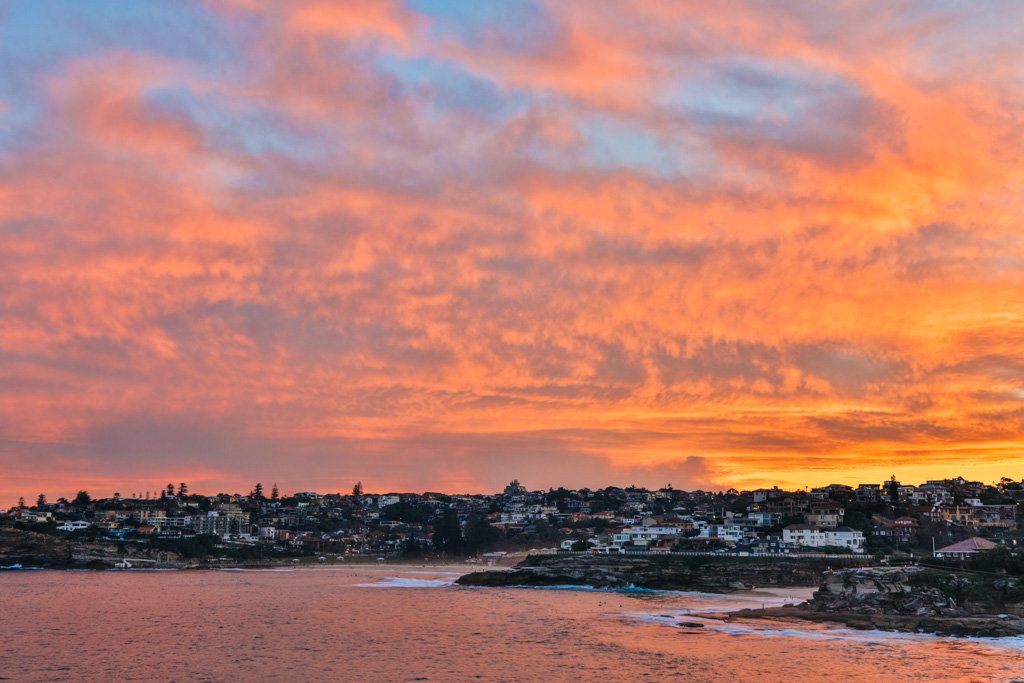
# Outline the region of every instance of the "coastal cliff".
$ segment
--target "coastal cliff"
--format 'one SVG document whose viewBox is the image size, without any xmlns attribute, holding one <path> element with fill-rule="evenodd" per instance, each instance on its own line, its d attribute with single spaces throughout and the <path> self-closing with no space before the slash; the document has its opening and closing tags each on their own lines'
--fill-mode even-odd
<svg viewBox="0 0 1024 683">
<path fill-rule="evenodd" d="M 628 557 L 604 555 L 532 555 L 511 570 L 473 572 L 457 579 L 459 585 L 498 587 L 531 586 L 587 586 L 599 588 L 637 588 L 725 593 L 767 586 L 813 586 L 818 584 L 826 565 L 820 561 L 780 560 L 765 561 L 760 558 L 721 558 L 701 556 L 656 556 Z"/>
<path fill-rule="evenodd" d="M 182 558 L 175 553 L 136 546 L 135 544 L 118 544 L 110 542 L 87 541 L 68 536 L 62 537 L 8 528 L 0 527 L 0 567 L 19 566 L 54 569 L 110 569 L 126 561 L 140 566 L 155 567 L 183 567 Z"/>
<path fill-rule="evenodd" d="M 813 621 L 842 623 L 852 628 L 920 632 L 960 636 L 999 636 L 1024 635 L 1024 577 L 971 572 L 963 572 L 914 566 L 894 568 L 869 567 L 825 572 L 820 586 L 810 601 L 796 607 L 733 612 L 730 618 L 796 618 Z"/>
</svg>

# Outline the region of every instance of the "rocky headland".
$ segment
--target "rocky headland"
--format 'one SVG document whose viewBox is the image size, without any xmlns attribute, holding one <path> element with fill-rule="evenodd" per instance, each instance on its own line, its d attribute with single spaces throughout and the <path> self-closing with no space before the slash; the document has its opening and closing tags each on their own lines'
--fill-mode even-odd
<svg viewBox="0 0 1024 683">
<path fill-rule="evenodd" d="M 511 570 L 473 572 L 456 580 L 463 586 L 509 587 L 582 586 L 613 589 L 636 588 L 724 593 L 770 587 L 819 586 L 811 599 L 801 605 L 731 612 L 724 619 L 790 619 L 843 624 L 851 628 L 933 633 L 942 635 L 990 637 L 1024 635 L 1024 577 L 923 566 L 832 568 L 822 560 L 687 556 L 532 555 Z"/>
<path fill-rule="evenodd" d="M 704 556 L 654 556 L 628 557 L 609 555 L 532 555 L 511 570 L 474 572 L 457 579 L 459 585 L 501 587 L 588 586 L 598 588 L 634 588 L 725 593 L 762 587 L 817 586 L 826 564 L 819 560 L 766 560 L 762 558 L 720 558 Z"/>
<path fill-rule="evenodd" d="M 134 566 L 145 567 L 178 568 L 184 566 L 182 558 L 175 553 L 131 544 L 120 544 L 79 539 L 69 536 L 58 536 L 0 527 L 0 568 L 24 566 L 31 568 L 64 569 L 110 569 L 127 562 Z"/>
<path fill-rule="evenodd" d="M 1024 577 L 911 566 L 894 568 L 872 567 L 827 571 L 811 600 L 798 606 L 733 612 L 728 619 L 761 618 L 793 618 L 820 622 L 841 623 L 851 628 L 933 633 L 942 635 L 991 637 L 1024 635 Z"/>
</svg>

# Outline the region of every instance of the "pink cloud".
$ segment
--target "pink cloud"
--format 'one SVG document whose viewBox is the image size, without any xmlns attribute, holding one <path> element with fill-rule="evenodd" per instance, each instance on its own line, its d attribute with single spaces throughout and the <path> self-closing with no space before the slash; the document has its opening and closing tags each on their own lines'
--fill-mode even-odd
<svg viewBox="0 0 1024 683">
<path fill-rule="evenodd" d="M 1021 214 L 1018 46 L 998 40 L 986 44 L 987 70 L 965 52 L 939 50 L 974 34 L 947 15 L 897 16 L 854 3 L 826 12 L 810 5 L 546 4 L 547 40 L 524 45 L 493 27 L 475 43 L 430 33 L 431 22 L 397 5 L 237 2 L 212 5 L 222 22 L 252 22 L 231 78 L 185 59 L 112 48 L 66 59 L 46 75 L 32 146 L 4 148 L 0 164 L 0 429 L 8 492 L 34 496 L 49 470 L 68 471 L 63 488 L 181 478 L 241 490 L 248 478 L 322 486 L 342 490 L 359 478 L 384 488 L 493 487 L 513 475 L 554 486 L 579 474 L 579 484 L 624 483 L 708 486 L 733 482 L 822 481 L 864 467 L 1016 466 L 1019 446 L 1024 248 L 1015 217 Z M 681 158 L 667 170 L 646 164 L 650 140 Z M 594 142 L 617 145 L 608 159 L 594 157 Z"/>
</svg>

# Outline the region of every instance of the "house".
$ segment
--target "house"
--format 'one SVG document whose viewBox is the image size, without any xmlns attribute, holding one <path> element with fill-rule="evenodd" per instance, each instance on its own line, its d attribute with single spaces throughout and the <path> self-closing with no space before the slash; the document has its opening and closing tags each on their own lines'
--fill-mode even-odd
<svg viewBox="0 0 1024 683">
<path fill-rule="evenodd" d="M 822 529 L 803 524 L 788 525 L 783 530 L 783 542 L 790 545 L 817 548 L 835 546 L 849 549 L 853 552 L 859 554 L 864 552 L 864 536 L 862 532 L 846 526 L 841 526 L 833 530 Z"/>
<path fill-rule="evenodd" d="M 775 513 L 764 511 L 754 511 L 747 514 L 747 525 L 753 527 L 771 527 L 782 522 L 782 515 L 779 513 Z"/>
<path fill-rule="evenodd" d="M 160 521 L 168 517 L 165 510 L 159 509 L 139 509 L 136 514 L 136 518 L 140 521 L 157 526 L 161 526 Z"/>
<path fill-rule="evenodd" d="M 736 546 L 737 551 L 758 554 L 783 554 L 791 551 L 782 541 L 780 537 L 776 536 L 763 536 L 749 539 L 743 543 Z"/>
<path fill-rule="evenodd" d="M 766 512 L 780 514 L 783 518 L 790 517 L 794 517 L 802 513 L 806 506 L 806 502 L 791 497 L 787 497 L 782 499 L 773 499 L 768 501 L 763 508 Z"/>
<path fill-rule="evenodd" d="M 1001 531 L 1014 531 L 1017 527 L 1016 519 L 1017 513 L 1017 504 L 1009 505 L 979 505 L 975 507 L 975 526 L 977 527 Z"/>
<path fill-rule="evenodd" d="M 932 521 L 943 521 L 955 525 L 1004 531 L 1012 531 L 1016 529 L 1016 521 L 1017 505 L 982 505 L 978 500 L 972 504 L 936 506 L 931 515 Z"/>
<path fill-rule="evenodd" d="M 80 531 L 88 528 L 92 525 L 88 522 L 77 520 L 73 521 L 69 519 L 57 527 L 57 530 L 68 532 Z"/>
<path fill-rule="evenodd" d="M 910 544 L 916 541 L 918 526 L 917 520 L 912 517 L 904 516 L 895 519 L 891 519 L 875 514 L 872 518 L 874 524 L 873 531 L 874 536 L 889 539 L 897 543 Z"/>
<path fill-rule="evenodd" d="M 805 524 L 793 524 L 783 528 L 783 542 L 794 546 L 821 547 L 828 545 L 824 530 Z"/>
<path fill-rule="evenodd" d="M 818 487 L 811 489 L 810 497 L 815 500 L 822 500 L 831 499 L 837 501 L 849 501 L 853 494 L 853 490 L 850 486 L 839 484 L 831 484 L 824 487 Z"/>
<path fill-rule="evenodd" d="M 978 537 L 973 537 L 968 539 L 940 549 L 935 551 L 934 556 L 940 559 L 957 560 L 961 561 L 969 559 L 979 552 L 989 550 L 996 548 L 998 544 L 990 540 Z"/>
<path fill-rule="evenodd" d="M 21 521 L 25 522 L 40 523 L 46 523 L 52 521 L 53 517 L 53 513 L 48 511 L 42 511 L 36 510 L 32 511 L 25 509 L 20 509 L 17 514 Z"/>
<path fill-rule="evenodd" d="M 614 534 L 611 545 L 623 549 L 630 547 L 638 549 L 645 548 L 659 541 L 677 538 L 678 530 L 674 527 L 657 527 L 637 526 L 624 528 L 619 532 Z"/>
<path fill-rule="evenodd" d="M 923 495 L 925 501 L 930 503 L 939 504 L 952 502 L 954 495 L 950 492 L 945 484 L 941 482 L 930 481 L 917 487 L 919 493 Z"/>
<path fill-rule="evenodd" d="M 881 485 L 877 484 L 869 484 L 864 483 L 859 484 L 855 492 L 855 497 L 858 502 L 876 502 L 881 499 Z"/>
<path fill-rule="evenodd" d="M 864 536 L 862 532 L 847 526 L 841 526 L 831 531 L 826 531 L 827 545 L 848 548 L 853 552 L 859 554 L 864 552 Z"/>
<path fill-rule="evenodd" d="M 752 492 L 752 496 L 753 502 L 758 503 L 766 502 L 771 499 L 780 498 L 785 496 L 785 491 L 781 490 L 778 486 L 775 486 L 770 489 L 757 489 Z"/>
<path fill-rule="evenodd" d="M 717 540 L 724 541 L 728 543 L 736 543 L 742 541 L 745 535 L 743 530 L 740 526 L 733 524 L 702 524 L 700 527 L 699 538 L 705 540 Z"/>
<path fill-rule="evenodd" d="M 844 518 L 844 508 L 838 503 L 830 500 L 811 503 L 809 511 L 805 515 L 806 524 L 816 527 L 827 529 L 836 529 L 842 522 Z"/>
</svg>

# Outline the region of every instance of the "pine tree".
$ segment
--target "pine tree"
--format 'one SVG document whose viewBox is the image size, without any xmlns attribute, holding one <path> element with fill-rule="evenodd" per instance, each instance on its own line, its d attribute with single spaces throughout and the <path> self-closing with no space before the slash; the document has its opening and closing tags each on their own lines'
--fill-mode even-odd
<svg viewBox="0 0 1024 683">
<path fill-rule="evenodd" d="M 279 496 L 279 491 L 278 487 L 275 482 L 272 487 L 271 496 L 271 500 L 278 500 Z"/>
<path fill-rule="evenodd" d="M 45 494 L 41 493 L 38 496 L 36 503 L 37 507 L 45 506 L 47 502 Z"/>
<path fill-rule="evenodd" d="M 893 474 L 886 486 L 889 502 L 894 505 L 899 502 L 899 484 L 895 477 L 895 474 Z"/>
<path fill-rule="evenodd" d="M 402 544 L 402 555 L 406 557 L 415 557 L 420 555 L 423 549 L 411 533 Z"/>
<path fill-rule="evenodd" d="M 352 491 L 352 495 L 357 498 L 361 497 L 363 493 L 363 487 L 360 480 L 353 487 Z"/>
<path fill-rule="evenodd" d="M 260 500 L 263 498 L 263 488 L 261 483 L 257 482 L 255 485 L 254 489 L 251 494 L 255 499 Z"/>
<path fill-rule="evenodd" d="M 457 516 L 454 511 L 448 510 L 434 522 L 433 545 L 437 551 L 452 554 L 458 554 L 462 549 L 463 542 L 460 525 Z"/>
<path fill-rule="evenodd" d="M 180 482 L 178 489 L 178 496 L 185 496 L 188 492 L 188 485 L 184 482 Z"/>
<path fill-rule="evenodd" d="M 486 550 L 500 538 L 500 532 L 492 526 L 486 518 L 475 514 L 467 523 L 465 534 L 464 544 L 467 551 L 473 553 L 478 553 Z"/>
</svg>

